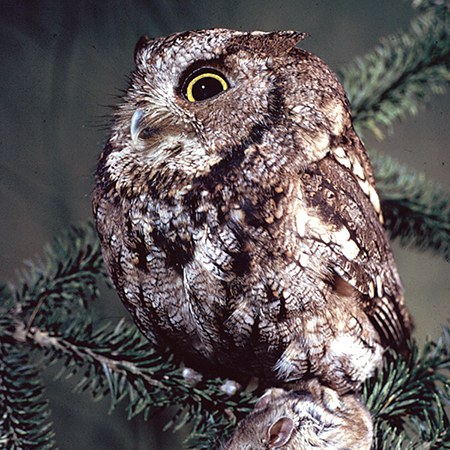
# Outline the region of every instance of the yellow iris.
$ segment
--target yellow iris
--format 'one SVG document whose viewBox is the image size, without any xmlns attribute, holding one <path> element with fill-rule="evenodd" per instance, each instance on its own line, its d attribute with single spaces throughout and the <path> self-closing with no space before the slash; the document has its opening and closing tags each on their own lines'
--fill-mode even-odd
<svg viewBox="0 0 450 450">
<path fill-rule="evenodd" d="M 208 98 L 228 89 L 228 84 L 226 80 L 218 74 L 211 72 L 205 72 L 196 76 L 191 80 L 189 82 L 186 88 L 186 97 L 189 102 L 194 102 Z M 206 94 L 201 98 L 196 98 L 194 93 L 194 89 L 198 89 L 197 83 L 203 83 L 200 88 L 205 90 Z M 212 86 L 208 87 L 208 84 Z"/>
</svg>

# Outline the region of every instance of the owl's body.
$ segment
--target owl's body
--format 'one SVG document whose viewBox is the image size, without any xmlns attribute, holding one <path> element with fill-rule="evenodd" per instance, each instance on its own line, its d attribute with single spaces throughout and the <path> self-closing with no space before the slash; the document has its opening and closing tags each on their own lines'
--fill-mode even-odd
<svg viewBox="0 0 450 450">
<path fill-rule="evenodd" d="M 370 450 L 372 446 L 373 430 L 372 420 L 369 413 L 354 394 L 338 395 L 336 391 L 321 385 L 314 380 L 289 392 L 282 389 L 271 389 L 257 402 L 253 411 L 238 424 L 229 442 L 224 446 L 222 450 L 312 450 L 316 449 L 329 450 Z"/>
<path fill-rule="evenodd" d="M 341 392 L 357 388 L 381 361 L 383 346 L 403 347 L 409 331 L 409 317 L 404 306 L 401 285 L 384 231 L 371 167 L 362 144 L 352 127 L 348 101 L 334 74 L 320 59 L 294 46 L 303 35 L 292 32 L 268 33 L 245 33 L 219 29 L 182 33 L 154 41 L 142 40 L 136 50 L 137 68 L 123 102 L 115 113 L 111 135 L 100 158 L 93 205 L 106 263 L 118 293 L 144 335 L 153 341 L 171 346 L 192 363 L 223 369 L 227 374 L 248 373 L 272 382 L 295 381 L 312 375 Z"/>
</svg>

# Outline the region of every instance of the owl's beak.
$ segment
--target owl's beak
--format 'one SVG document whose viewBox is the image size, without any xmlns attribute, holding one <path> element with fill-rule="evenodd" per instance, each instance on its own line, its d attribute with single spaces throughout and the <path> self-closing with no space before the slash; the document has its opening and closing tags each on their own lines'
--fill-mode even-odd
<svg viewBox="0 0 450 450">
<path fill-rule="evenodd" d="M 139 139 L 147 139 L 155 135 L 159 132 L 159 129 L 148 126 L 145 122 L 145 115 L 143 110 L 138 108 L 133 114 L 130 125 L 130 133 L 132 141 L 136 142 Z"/>
</svg>

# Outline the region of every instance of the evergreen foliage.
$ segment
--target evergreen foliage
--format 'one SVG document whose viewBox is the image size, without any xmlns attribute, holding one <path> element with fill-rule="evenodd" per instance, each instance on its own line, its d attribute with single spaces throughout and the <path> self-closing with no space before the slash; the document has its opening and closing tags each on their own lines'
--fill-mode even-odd
<svg viewBox="0 0 450 450">
<path fill-rule="evenodd" d="M 395 121 L 418 113 L 419 108 L 434 94 L 444 93 L 450 84 L 450 16 L 448 4 L 439 0 L 414 0 L 413 5 L 424 12 L 413 20 L 408 31 L 385 37 L 373 51 L 361 58 L 356 58 L 352 64 L 341 70 L 341 78 L 352 106 L 355 126 L 361 131 L 370 129 L 380 140 L 384 135 L 385 128 L 391 131 Z M 402 245 L 414 245 L 420 249 L 433 249 L 449 261 L 450 255 L 450 197 L 443 187 L 393 160 L 390 156 L 371 151 L 370 155 L 375 172 L 387 228 L 392 238 L 399 237 Z"/>
<path fill-rule="evenodd" d="M 370 156 L 374 168 L 385 221 L 385 226 L 392 238 L 398 237 L 402 245 L 406 246 L 410 244 L 420 249 L 430 249 L 443 256 L 446 260 L 450 260 L 450 197 L 447 191 L 441 186 L 433 181 L 427 180 L 423 174 L 417 173 L 395 161 L 390 156 L 371 151 Z"/>
<path fill-rule="evenodd" d="M 449 378 L 450 362 L 450 329 L 445 328 L 437 343 L 428 342 L 420 353 L 415 343 L 412 344 L 408 358 L 404 358 L 392 351 L 386 353 L 383 369 L 378 371 L 376 375 L 365 383 L 362 394 L 366 404 L 375 420 L 376 440 L 375 449 L 389 449 L 393 448 L 404 449 L 435 449 L 450 448 L 450 435 L 449 420 L 444 409 L 450 403 L 450 382 Z"/>
<path fill-rule="evenodd" d="M 391 129 L 395 120 L 404 118 L 407 114 L 416 115 L 420 106 L 434 94 L 442 94 L 448 87 L 450 80 L 449 62 L 450 52 L 449 10 L 440 6 L 428 9 L 412 21 L 410 28 L 406 33 L 400 33 L 383 38 L 380 43 L 373 51 L 361 58 L 357 58 L 350 66 L 341 70 L 341 78 L 351 104 L 356 126 L 359 130 L 369 129 L 379 138 L 383 138 L 383 128 Z"/>
<path fill-rule="evenodd" d="M 189 422 L 192 430 L 185 446 L 194 449 L 209 449 L 217 446 L 217 441 L 231 431 L 236 422 L 251 410 L 255 398 L 246 391 L 229 395 L 223 391 L 224 379 L 188 380 L 169 351 L 156 350 L 145 340 L 133 325 L 123 320 L 113 323 L 102 323 L 97 316 L 95 302 L 99 295 L 99 285 L 106 280 L 100 249 L 92 224 L 69 230 L 47 248 L 41 261 L 27 264 L 16 286 L 0 285 L 0 445 L 9 449 L 56 448 L 48 406 L 39 373 L 47 366 L 58 362 L 66 376 L 77 374 L 77 391 L 89 391 L 94 399 L 109 396 L 112 407 L 125 407 L 130 418 L 140 414 L 146 417 L 154 410 L 176 405 L 178 410 L 168 427 L 181 427 Z M 391 128 L 395 120 L 417 112 L 418 108 L 431 94 L 442 93 L 450 81 L 449 68 L 450 40 L 448 23 L 449 9 L 439 1 L 414 0 L 420 12 L 408 31 L 384 40 L 377 49 L 341 72 L 355 112 L 355 122 L 360 128 L 370 130 L 382 138 L 384 127 Z M 362 395 L 374 418 L 376 433 L 374 448 L 378 450 L 396 449 L 409 450 L 450 448 L 449 420 L 445 408 L 450 402 L 450 334 L 447 328 L 437 343 L 428 342 L 421 352 L 413 341 L 409 356 L 405 358 L 392 352 L 386 352 L 384 368 L 365 384 Z M 446 257 L 450 258 L 450 200 L 445 190 L 383 155 L 374 152 L 372 156 L 388 231 L 402 243 L 433 250 Z"/>
<path fill-rule="evenodd" d="M 42 367 L 62 360 L 62 375 L 79 375 L 76 391 L 89 391 L 95 400 L 109 395 L 112 409 L 120 403 L 125 403 L 130 418 L 142 413 L 146 418 L 152 410 L 177 405 L 178 411 L 169 425 L 176 428 L 191 422 L 193 429 L 187 444 L 191 449 L 211 449 L 217 442 L 217 436 L 225 436 L 241 418 L 251 410 L 254 399 L 249 392 L 238 392 L 231 397 L 222 390 L 225 380 L 213 379 L 190 382 L 169 352 L 156 351 L 142 336 L 133 325 L 122 320 L 115 324 L 94 325 L 95 308 L 92 302 L 98 294 L 96 286 L 105 276 L 101 262 L 101 253 L 91 225 L 74 229 L 46 250 L 46 260 L 36 265 L 29 263 L 20 289 L 13 292 L 5 286 L 0 289 L 3 305 L 0 326 L 1 345 L 0 390 L 3 405 L 0 443 L 8 443 L 5 448 L 54 448 L 52 431 L 47 407 L 36 368 L 30 365 L 30 355 Z M 363 396 L 374 417 L 377 431 L 377 449 L 402 448 L 402 442 L 408 443 L 406 448 L 419 449 L 410 442 L 427 443 L 429 449 L 437 449 L 450 442 L 448 422 L 443 406 L 450 400 L 450 383 L 447 376 L 450 366 L 450 334 L 447 329 L 436 344 L 428 343 L 421 353 L 413 343 L 409 358 L 405 359 L 392 352 L 388 352 L 383 370 L 365 384 Z"/>
<path fill-rule="evenodd" d="M 54 448 L 54 434 L 50 417 L 50 412 L 44 393 L 44 387 L 41 382 L 38 370 L 29 360 L 27 348 L 13 341 L 9 342 L 3 334 L 0 341 L 0 447 L 11 450 L 28 449 L 49 449 Z"/>
</svg>

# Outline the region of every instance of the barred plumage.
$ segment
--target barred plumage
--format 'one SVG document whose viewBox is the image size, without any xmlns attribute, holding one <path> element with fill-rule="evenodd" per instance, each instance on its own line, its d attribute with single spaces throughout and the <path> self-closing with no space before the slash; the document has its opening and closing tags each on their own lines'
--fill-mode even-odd
<svg viewBox="0 0 450 450">
<path fill-rule="evenodd" d="M 119 295 L 144 335 L 154 342 L 173 346 L 193 367 L 212 370 L 237 378 L 244 373 L 258 376 L 269 385 L 316 377 L 340 393 L 356 389 L 381 361 L 384 346 L 403 347 L 409 335 L 410 320 L 404 304 L 402 287 L 382 224 L 382 217 L 371 166 L 361 141 L 353 130 L 348 100 L 335 75 L 319 58 L 294 46 L 304 35 L 296 32 L 248 33 L 222 29 L 212 29 L 175 34 L 158 40 L 141 39 L 136 50 L 136 69 L 125 97 L 114 113 L 111 133 L 99 160 L 93 206 L 106 264 Z"/>
</svg>

